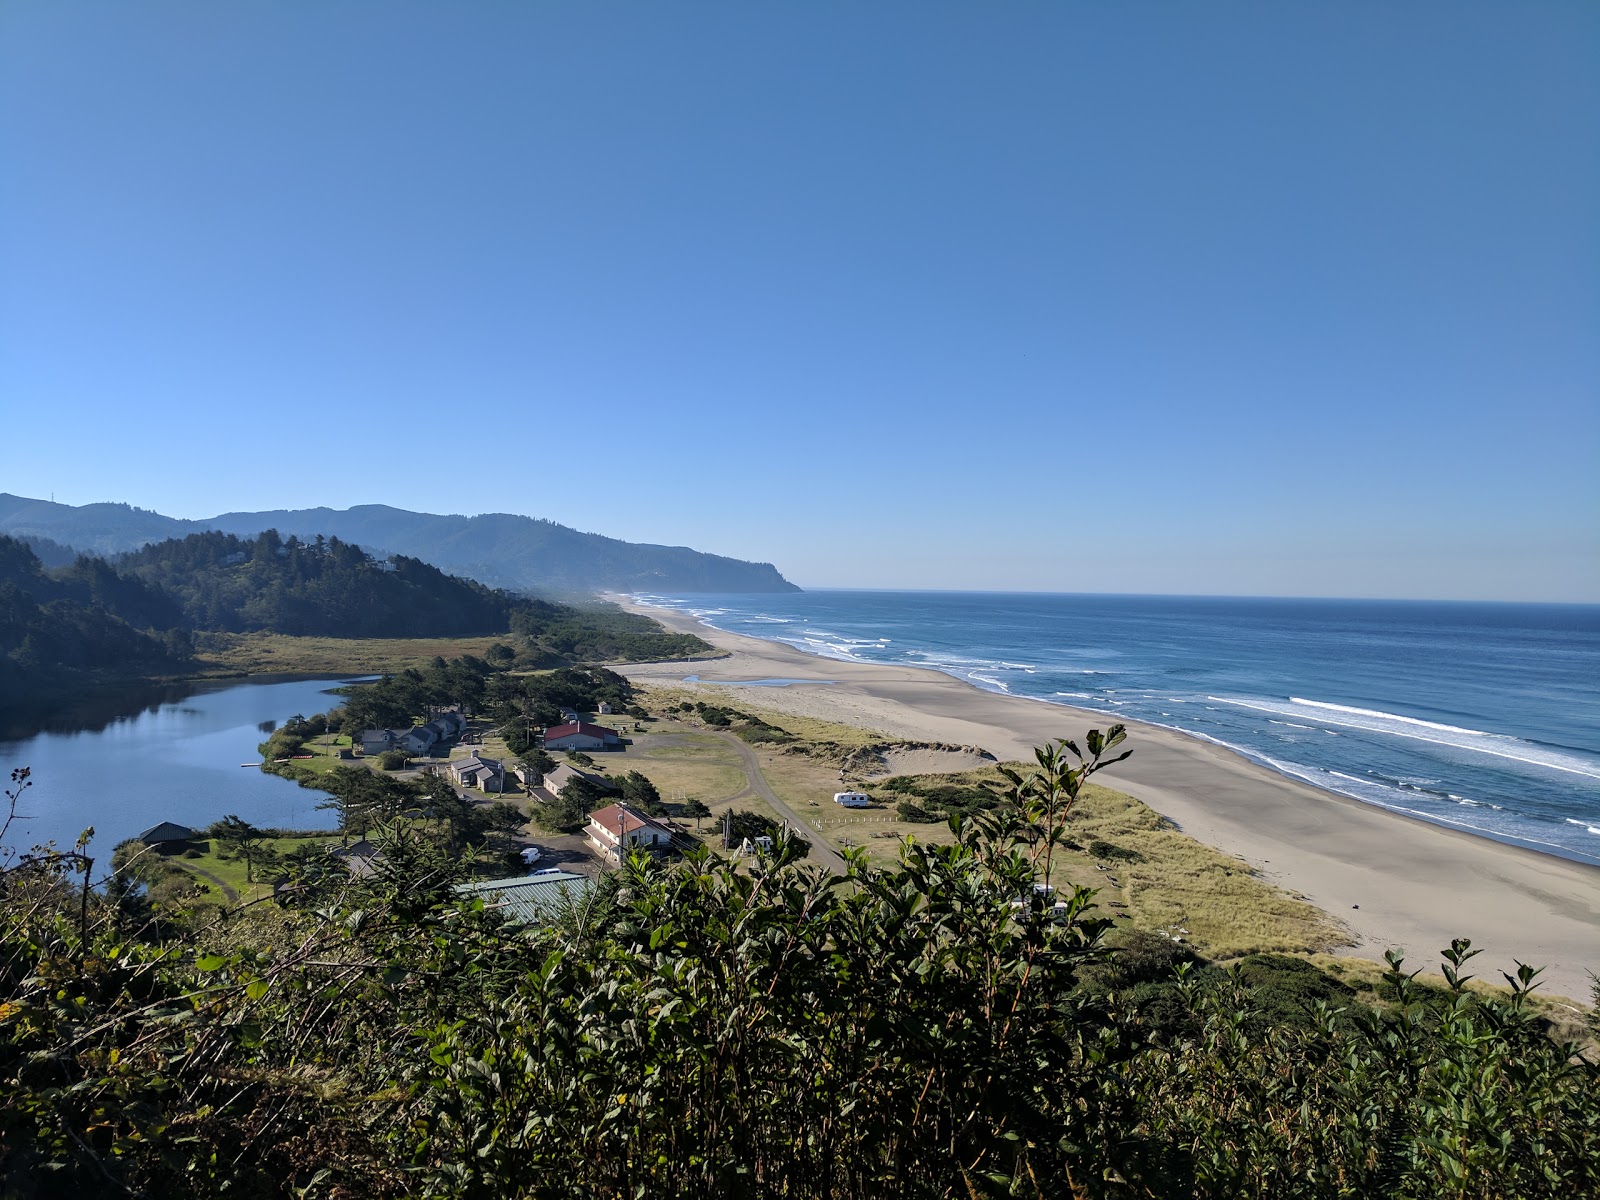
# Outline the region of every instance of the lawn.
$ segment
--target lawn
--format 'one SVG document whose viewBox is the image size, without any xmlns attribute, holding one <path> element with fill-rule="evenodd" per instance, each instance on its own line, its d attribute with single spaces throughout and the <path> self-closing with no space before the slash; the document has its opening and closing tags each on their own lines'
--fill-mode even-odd
<svg viewBox="0 0 1600 1200">
<path fill-rule="evenodd" d="M 259 877 L 264 871 L 258 867 L 256 882 L 248 881 L 245 860 L 221 853 L 217 840 L 211 839 L 206 849 L 198 858 L 176 857 L 170 861 L 185 868 L 203 870 L 235 890 L 241 903 L 271 895 L 271 884 L 262 882 Z M 325 835 L 269 839 L 261 843 L 282 856 L 303 845 L 320 843 L 333 847 L 340 845 L 342 840 L 339 834 L 332 833 Z M 224 896 L 213 894 L 210 899 L 218 904 L 226 902 Z"/>
</svg>

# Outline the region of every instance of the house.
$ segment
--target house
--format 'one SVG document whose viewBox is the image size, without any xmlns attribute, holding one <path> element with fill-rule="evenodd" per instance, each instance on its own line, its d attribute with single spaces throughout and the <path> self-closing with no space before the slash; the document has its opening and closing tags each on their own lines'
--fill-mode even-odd
<svg viewBox="0 0 1600 1200">
<path fill-rule="evenodd" d="M 435 745 L 441 747 L 455 738 L 459 732 L 459 728 L 454 721 L 444 718 L 436 718 L 419 727 L 432 735 Z"/>
<path fill-rule="evenodd" d="M 371 729 L 362 731 L 360 739 L 364 755 L 375 756 L 396 748 L 400 735 L 393 731 L 382 729 Z"/>
<path fill-rule="evenodd" d="M 168 821 L 164 821 L 146 830 L 138 835 L 138 840 L 148 847 L 155 847 L 163 849 L 176 849 L 178 844 L 188 843 L 198 836 L 196 831 L 188 827 Z"/>
<path fill-rule="evenodd" d="M 625 853 L 637 847 L 653 853 L 661 853 L 669 849 L 675 834 L 670 828 L 620 802 L 598 810 L 591 814 L 585 833 L 590 845 L 606 861 L 619 864 Z"/>
<path fill-rule="evenodd" d="M 486 792 L 503 792 L 505 788 L 505 770 L 499 761 L 472 755 L 467 758 L 451 762 L 448 769 L 458 784 L 468 787 L 477 787 Z"/>
<path fill-rule="evenodd" d="M 565 903 L 585 900 L 594 887 L 592 881 L 583 875 L 561 870 L 551 870 L 528 875 L 467 882 L 454 886 L 455 894 L 468 898 L 482 898 L 486 911 L 498 913 L 509 923 L 522 925 L 542 923 Z"/>
<path fill-rule="evenodd" d="M 550 728 L 544 733 L 544 746 L 546 750 L 609 750 L 622 748 L 622 739 L 616 730 L 579 720 Z"/>
<path fill-rule="evenodd" d="M 438 740 L 437 734 L 429 726 L 417 726 L 403 732 L 397 738 L 397 747 L 414 756 L 432 755 L 435 744 Z"/>
<path fill-rule="evenodd" d="M 552 771 L 544 773 L 543 780 L 535 790 L 535 794 L 539 799 L 547 801 L 555 799 L 567 783 L 574 778 L 583 778 L 603 792 L 613 792 L 617 790 L 617 785 L 607 777 L 595 773 L 581 771 L 565 763 L 557 765 Z"/>
<path fill-rule="evenodd" d="M 376 861 L 382 852 L 379 846 L 364 838 L 332 852 L 332 857 L 342 863 L 352 876 L 365 877 L 373 873 Z"/>
<path fill-rule="evenodd" d="M 428 724 L 438 726 L 444 730 L 443 737 L 456 737 L 466 729 L 467 722 L 465 717 L 459 710 L 451 709 L 438 714 Z"/>
</svg>

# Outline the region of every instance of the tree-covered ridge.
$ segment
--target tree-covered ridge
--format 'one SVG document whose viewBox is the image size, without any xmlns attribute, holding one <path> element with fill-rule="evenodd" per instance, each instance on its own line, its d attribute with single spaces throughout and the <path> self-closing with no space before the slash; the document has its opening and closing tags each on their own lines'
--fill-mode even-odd
<svg viewBox="0 0 1600 1200">
<path fill-rule="evenodd" d="M 568 606 L 493 590 L 472 581 L 457 579 L 413 558 L 374 560 L 359 548 L 335 539 L 282 539 L 270 531 L 251 541 L 213 532 L 151 545 L 114 563 L 83 555 L 69 565 L 48 571 L 26 543 L 0 534 L 0 709 L 41 711 L 103 680 L 172 674 L 193 669 L 193 633 L 258 631 L 346 638 L 448 637 L 506 633 L 506 664 L 546 667 L 586 660 L 662 660 L 706 655 L 712 648 L 695 636 L 668 632 L 645 617 L 602 606 Z"/>
<path fill-rule="evenodd" d="M 270 530 L 250 540 L 212 531 L 149 545 L 118 560 L 118 567 L 175 597 L 190 628 L 226 632 L 266 631 L 299 636 L 376 637 L 473 636 L 507 631 L 514 607 L 537 605 L 447 574 L 416 559 L 399 557 L 379 562 L 355 545 L 320 536 L 305 542 Z"/>
<path fill-rule="evenodd" d="M 1185 1200 L 1589 1196 L 1600 1190 L 1600 1072 L 1576 1047 L 1552 1041 L 1527 1003 L 1527 970 L 1504 999 L 1467 990 L 1468 946 L 1448 947 L 1444 989 L 1421 988 L 1396 959 L 1372 1007 L 1263 956 L 1236 971 L 1200 970 L 1140 947 L 1118 950 L 1089 890 L 1055 897 L 1035 887 L 1082 782 L 1117 744 L 1114 730 L 1081 766 L 1052 746 L 1001 811 L 956 821 L 951 846 L 905 843 L 898 865 L 879 869 L 858 855 L 843 878 L 801 863 L 788 843 L 748 871 L 704 856 L 674 865 L 637 858 L 547 925 L 517 929 L 454 891 L 460 861 L 420 826 L 391 826 L 372 875 L 354 878 L 321 859 L 296 863 L 285 906 L 257 905 L 200 928 L 118 879 L 102 894 L 83 889 L 91 864 L 71 854 L 0 870 L 0 1191 L 9 1196 L 642 1197 L 1039 1197 Z"/>
<path fill-rule="evenodd" d="M 170 595 L 181 607 L 183 624 L 196 631 L 257 632 L 347 638 L 458 637 L 510 633 L 529 665 L 552 665 L 582 660 L 665 659 L 703 655 L 711 648 L 697 636 L 667 633 L 650 619 L 609 607 L 564 605 L 494 589 L 403 555 L 377 560 L 356 545 L 319 535 L 305 541 L 270 530 L 250 540 L 212 531 L 151 545 L 117 560 L 118 569 Z"/>
<path fill-rule="evenodd" d="M 47 537 L 37 536 L 23 536 L 18 539 L 28 545 L 43 566 L 50 568 L 68 566 L 84 552 L 70 545 L 65 545 Z"/>
<path fill-rule="evenodd" d="M 103 503 L 75 507 L 0 493 L 0 532 L 46 537 L 104 555 L 135 550 L 142 545 L 211 528 L 250 539 L 270 528 L 308 540 L 320 534 L 356 543 L 378 555 L 400 553 L 419 557 L 452 573 L 496 587 L 571 593 L 595 591 L 782 592 L 798 590 L 770 564 L 750 562 L 681 547 L 635 544 L 566 527 L 547 520 L 510 514 L 444 515 L 411 512 L 382 505 L 222 514 L 206 520 L 179 520 L 123 504 Z"/>
<path fill-rule="evenodd" d="M 167 673 L 184 668 L 191 650 L 188 634 L 171 626 L 178 610 L 167 597 L 137 579 L 124 578 L 100 559 L 79 558 L 71 567 L 47 573 L 28 545 L 0 535 L 0 708 L 46 704 L 89 686 L 106 677 Z"/>
</svg>

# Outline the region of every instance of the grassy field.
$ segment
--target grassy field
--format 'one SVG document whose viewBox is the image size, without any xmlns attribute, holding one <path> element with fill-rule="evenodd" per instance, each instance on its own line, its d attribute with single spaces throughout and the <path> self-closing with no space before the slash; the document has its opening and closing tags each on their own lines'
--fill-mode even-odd
<svg viewBox="0 0 1600 1200">
<path fill-rule="evenodd" d="M 1098 841 L 1136 853 L 1142 861 L 1100 860 L 1086 850 L 1061 854 L 1050 881 L 1059 887 L 1081 885 L 1097 889 L 1101 906 L 1131 925 L 1181 939 L 1209 957 L 1224 959 L 1262 951 L 1312 953 L 1348 943 L 1346 935 L 1326 913 L 1258 878 L 1248 865 L 1178 832 L 1152 809 L 1121 793 L 1089 784 L 1070 823 L 1068 836 L 1085 848 Z M 798 738 L 792 745 L 754 747 L 763 773 L 775 792 L 821 836 L 836 847 L 864 847 L 871 859 L 894 861 L 906 836 L 943 845 L 953 837 L 946 822 L 924 823 L 899 820 L 895 810 L 900 797 L 872 781 L 849 780 L 849 785 L 874 795 L 874 808 L 846 810 L 831 801 L 840 784 L 838 757 L 830 748 L 814 755 L 797 751 L 819 743 L 848 747 L 886 742 L 881 734 L 823 721 L 754 709 L 744 709 Z M 943 775 L 915 777 L 927 783 L 972 787 L 1002 781 L 995 766 Z M 679 702 L 673 693 L 651 692 L 648 704 Z M 685 713 L 677 723 L 693 729 L 695 718 Z"/>
<path fill-rule="evenodd" d="M 222 674 L 329 673 L 372 674 L 394 673 L 412 667 L 425 667 L 436 657 L 483 656 L 492 645 L 508 640 L 510 634 L 472 638 L 398 639 L 347 639 L 258 634 L 207 634 L 208 647 L 198 657 L 206 672 Z"/>
<path fill-rule="evenodd" d="M 623 754 L 594 754 L 595 766 L 611 776 L 635 770 L 652 780 L 672 814 L 679 815 L 684 802 L 694 797 L 710 808 L 712 816 L 701 819 L 699 833 L 711 841 L 724 811 L 734 807 L 777 818 L 760 796 L 745 793 L 750 784 L 737 752 L 722 739 L 694 724 L 671 717 L 662 717 L 642 724 L 639 732 L 627 734 L 632 743 Z M 693 819 L 685 819 L 690 829 L 695 827 Z"/>
<path fill-rule="evenodd" d="M 203 853 L 196 858 L 178 857 L 171 860 L 175 865 L 211 876 L 233 890 L 238 895 L 238 903 L 244 903 L 271 895 L 272 887 L 270 883 L 248 880 L 245 860 L 230 855 L 224 856 L 215 840 L 211 840 Z M 338 833 L 318 836 L 268 839 L 261 844 L 282 855 L 306 844 L 323 844 L 332 848 L 342 844 Z M 227 903 L 224 896 L 214 894 L 208 898 L 210 902 L 220 904 Z"/>
</svg>

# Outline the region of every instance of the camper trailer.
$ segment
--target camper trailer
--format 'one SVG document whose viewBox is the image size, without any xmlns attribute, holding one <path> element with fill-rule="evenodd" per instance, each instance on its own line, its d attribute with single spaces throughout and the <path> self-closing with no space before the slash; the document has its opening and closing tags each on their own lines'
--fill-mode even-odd
<svg viewBox="0 0 1600 1200">
<path fill-rule="evenodd" d="M 867 794 L 859 792 L 840 792 L 834 794 L 833 801 L 847 808 L 865 808 L 871 806 L 871 799 Z"/>
</svg>

